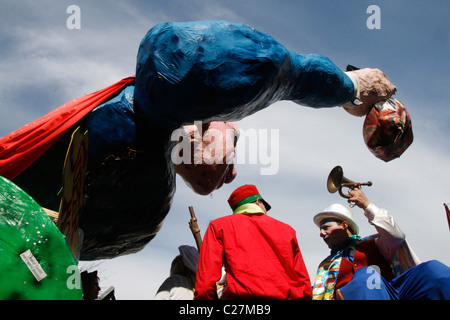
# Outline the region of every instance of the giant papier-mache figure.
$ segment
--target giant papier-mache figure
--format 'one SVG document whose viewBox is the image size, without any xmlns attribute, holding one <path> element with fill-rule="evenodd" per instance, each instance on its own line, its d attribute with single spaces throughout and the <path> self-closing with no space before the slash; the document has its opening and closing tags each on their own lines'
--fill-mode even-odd
<svg viewBox="0 0 450 320">
<path fill-rule="evenodd" d="M 204 130 L 213 127 L 229 133 L 231 128 L 238 132 L 234 122 L 248 116 L 280 100 L 289 100 L 301 105 L 317 108 L 342 106 L 350 113 L 357 116 L 366 116 L 375 104 L 390 98 L 396 89 L 379 69 L 363 69 L 344 73 L 329 59 L 320 55 L 295 53 L 287 49 L 268 35 L 245 25 L 221 21 L 201 21 L 182 23 L 162 23 L 149 30 L 139 47 L 135 77 L 126 78 L 109 87 L 71 101 L 43 117 L 0 139 L 0 174 L 20 186 L 45 208 L 58 210 L 61 185 L 61 172 L 70 137 L 75 128 L 80 126 L 89 132 L 89 155 L 83 191 L 84 203 L 80 217 L 80 226 L 84 234 L 80 255 L 81 260 L 102 259 L 139 251 L 154 237 L 170 208 L 175 189 L 175 177 L 178 172 L 194 191 L 204 195 L 233 180 L 236 173 L 231 162 L 175 165 L 171 159 L 171 151 L 176 143 L 171 137 L 174 130 L 184 126 L 189 137 L 194 121 L 202 121 Z M 403 143 L 395 157 L 399 156 L 411 142 L 411 132 L 407 143 L 403 142 L 402 131 L 391 133 L 395 138 L 382 145 Z M 225 152 L 224 155 L 232 156 L 234 152 Z"/>
</svg>

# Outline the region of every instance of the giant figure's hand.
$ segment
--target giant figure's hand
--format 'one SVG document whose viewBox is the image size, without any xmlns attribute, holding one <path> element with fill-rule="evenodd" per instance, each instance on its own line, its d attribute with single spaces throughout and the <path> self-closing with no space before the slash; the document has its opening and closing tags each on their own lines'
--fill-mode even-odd
<svg viewBox="0 0 450 320">
<path fill-rule="evenodd" d="M 363 116 L 367 115 L 373 106 L 380 101 L 386 100 L 392 96 L 396 92 L 396 88 L 389 80 L 380 69 L 363 68 L 365 69 L 362 69 L 346 72 L 353 80 L 358 82 L 359 98 L 362 103 L 361 105 L 355 105 L 350 102 L 342 106 L 346 111 L 355 116 Z"/>
</svg>

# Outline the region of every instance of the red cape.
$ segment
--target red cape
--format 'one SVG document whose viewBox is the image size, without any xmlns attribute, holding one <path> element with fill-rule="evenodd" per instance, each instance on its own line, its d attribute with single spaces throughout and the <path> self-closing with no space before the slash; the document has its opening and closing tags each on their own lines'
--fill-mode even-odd
<svg viewBox="0 0 450 320">
<path fill-rule="evenodd" d="M 42 155 L 74 125 L 97 106 L 105 102 L 115 96 L 124 88 L 133 82 L 136 77 L 129 77 L 123 79 L 112 85 L 100 90 L 79 98 L 72 100 L 52 111 L 46 115 L 24 126 L 5 136 L 0 139 L 0 175 L 5 177 L 10 180 L 14 179 Z"/>
</svg>

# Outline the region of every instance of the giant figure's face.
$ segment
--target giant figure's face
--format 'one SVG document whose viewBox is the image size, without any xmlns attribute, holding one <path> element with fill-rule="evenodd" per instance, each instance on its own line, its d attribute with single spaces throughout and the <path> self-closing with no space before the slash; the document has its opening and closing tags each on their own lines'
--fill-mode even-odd
<svg viewBox="0 0 450 320">
<path fill-rule="evenodd" d="M 182 137 L 178 141 L 177 156 L 182 157 L 183 161 L 177 165 L 177 173 L 181 176 L 188 186 L 192 188 L 195 192 L 202 195 L 206 195 L 219 188 L 225 183 L 229 183 L 234 180 L 237 173 L 234 167 L 235 148 L 239 135 L 239 131 L 236 124 L 233 122 L 214 121 L 209 123 L 182 126 Z"/>
</svg>

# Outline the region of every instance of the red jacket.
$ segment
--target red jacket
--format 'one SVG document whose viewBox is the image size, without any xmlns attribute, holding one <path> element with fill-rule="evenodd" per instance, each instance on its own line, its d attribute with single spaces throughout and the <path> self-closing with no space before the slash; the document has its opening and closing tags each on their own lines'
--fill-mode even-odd
<svg viewBox="0 0 450 320">
<path fill-rule="evenodd" d="M 312 299 L 312 290 L 309 276 L 298 245 L 295 230 L 290 226 L 264 214 L 235 214 L 212 221 L 209 225 L 204 237 L 200 253 L 197 273 L 195 299 L 217 299 L 216 283 L 221 277 L 222 264 L 224 265 L 227 275 L 227 287 L 223 294 L 223 299 Z"/>
<path fill-rule="evenodd" d="M 346 285 L 351 281 L 356 270 L 362 267 L 370 266 L 374 265 L 378 267 L 381 275 L 388 281 L 392 280 L 394 276 L 391 268 L 379 251 L 374 239 L 366 241 L 362 241 L 355 246 L 353 261 L 349 261 L 347 258 L 342 258 L 335 286 L 335 291 Z"/>
</svg>

